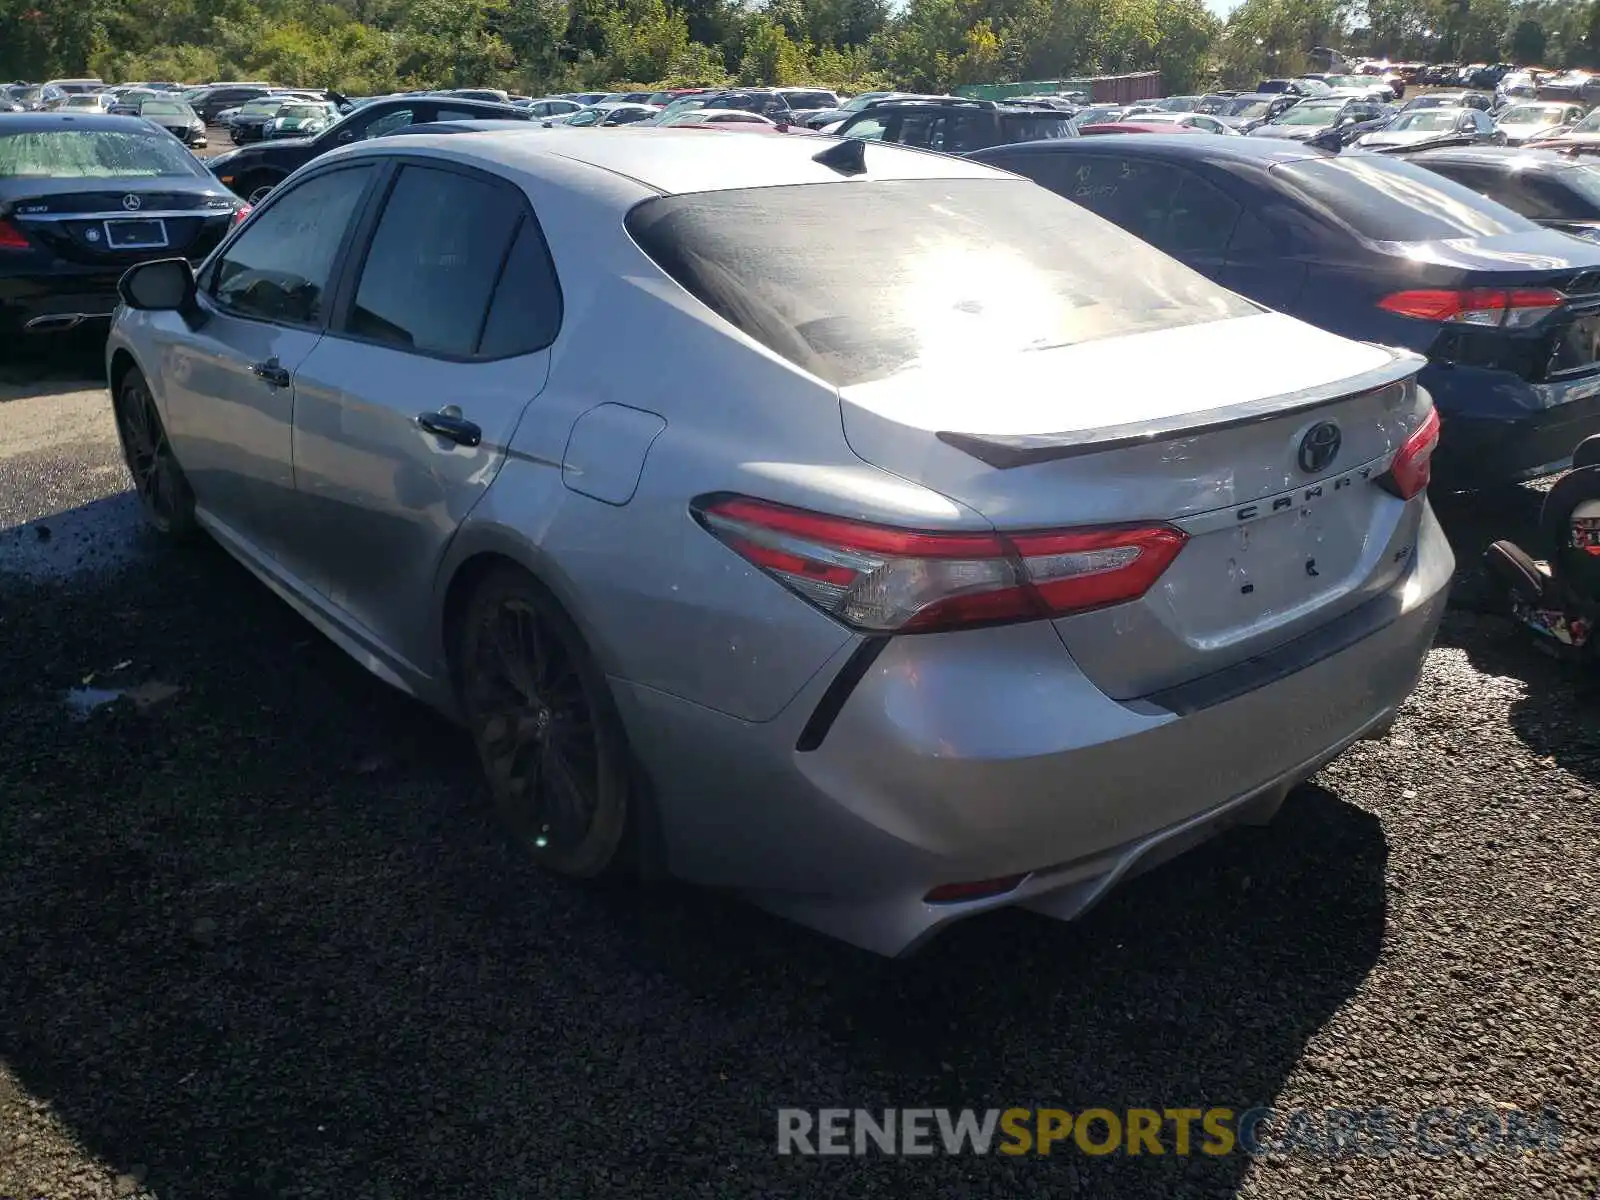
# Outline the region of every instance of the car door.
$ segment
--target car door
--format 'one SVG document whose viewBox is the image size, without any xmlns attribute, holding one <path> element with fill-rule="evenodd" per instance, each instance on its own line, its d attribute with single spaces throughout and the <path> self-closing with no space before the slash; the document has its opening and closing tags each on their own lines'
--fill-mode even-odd
<svg viewBox="0 0 1600 1200">
<path fill-rule="evenodd" d="M 538 222 L 523 191 L 501 178 L 454 164 L 396 159 L 384 200 L 364 224 L 332 325 L 298 371 L 293 435 L 296 489 L 308 526 L 313 583 L 381 648 L 413 664 L 427 660 L 426 614 L 435 572 L 450 539 L 495 477 L 522 412 L 544 386 L 561 307 L 560 292 Z"/>
<path fill-rule="evenodd" d="M 157 340 L 162 360 L 163 414 L 174 450 L 193 487 L 199 507 L 256 558 L 284 560 L 293 540 L 292 420 L 295 373 L 321 337 L 343 248 L 377 169 L 372 164 L 351 164 L 311 176 L 274 195 L 209 263 L 200 280 L 198 303 L 204 318 L 195 329 L 174 313 L 165 315 Z"/>
</svg>

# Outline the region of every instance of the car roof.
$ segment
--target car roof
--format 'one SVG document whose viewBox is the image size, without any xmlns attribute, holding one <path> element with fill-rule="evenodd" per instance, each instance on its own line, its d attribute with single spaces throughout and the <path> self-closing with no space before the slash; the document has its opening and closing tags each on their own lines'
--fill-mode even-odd
<svg viewBox="0 0 1600 1200">
<path fill-rule="evenodd" d="M 343 157 L 421 149 L 433 150 L 453 159 L 537 174 L 554 174 L 551 159 L 582 164 L 632 181 L 662 195 L 867 179 L 995 178 L 995 169 L 966 159 L 879 142 L 860 142 L 866 173 L 852 176 L 815 160 L 822 151 L 851 140 L 819 136 L 798 138 L 781 136 L 740 140 L 738 152 L 730 154 L 728 141 L 699 128 L 621 126 L 602 135 L 576 135 L 559 129 L 465 134 L 405 134 L 364 141 L 334 153 Z"/>
<path fill-rule="evenodd" d="M 3 133 L 36 132 L 61 129 L 126 131 L 133 127 L 147 131 L 152 128 L 139 117 L 103 113 L 75 111 L 71 113 L 61 112 L 11 114 L 0 129 Z"/>
<path fill-rule="evenodd" d="M 1140 134 L 1107 134 L 1084 138 L 1052 139 L 992 147 L 973 152 L 967 156 L 982 161 L 992 154 L 1093 153 L 1120 148 L 1148 153 L 1154 151 L 1171 158 L 1248 161 L 1259 163 L 1265 168 L 1281 163 L 1332 157 L 1325 151 L 1285 139 L 1228 137 L 1163 132 Z"/>
</svg>

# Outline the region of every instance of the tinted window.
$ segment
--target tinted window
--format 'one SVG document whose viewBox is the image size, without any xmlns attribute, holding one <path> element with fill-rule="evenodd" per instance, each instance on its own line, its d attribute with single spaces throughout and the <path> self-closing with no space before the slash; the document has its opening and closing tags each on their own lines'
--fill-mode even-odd
<svg viewBox="0 0 1600 1200">
<path fill-rule="evenodd" d="M 405 166 L 392 189 L 374 233 L 347 325 L 349 332 L 409 350 L 463 357 L 475 354 L 493 292 L 524 205 L 514 191 L 472 177 L 432 168 Z"/>
<path fill-rule="evenodd" d="M 363 138 L 375 138 L 414 123 L 415 115 L 412 109 L 402 109 L 381 114 L 372 119 L 363 130 L 359 130 L 355 136 Z"/>
<path fill-rule="evenodd" d="M 1360 235 L 1374 240 L 1407 241 L 1493 236 L 1535 230 L 1537 226 L 1500 205 L 1424 167 L 1401 160 L 1373 155 L 1302 160 L 1273 167 L 1271 173 Z"/>
<path fill-rule="evenodd" d="M 640 204 L 627 216 L 627 227 L 644 250 L 667 272 L 723 318 L 784 357 L 832 384 L 843 386 L 980 355 L 999 355 L 1253 314 L 1259 309 L 1076 206 L 1020 179 L 896 180 L 853 186 L 782 186 L 659 197 Z"/>
<path fill-rule="evenodd" d="M 334 263 L 341 242 L 370 177 L 370 167 L 354 167 L 317 176 L 283 193 L 259 214 L 219 260 L 213 276 L 212 294 L 220 305 L 243 316 L 304 325 L 318 325 L 323 316 Z"/>
<path fill-rule="evenodd" d="M 537 225 L 530 217 L 525 216 L 518 230 L 493 295 L 478 351 L 484 357 L 498 358 L 542 349 L 554 340 L 561 319 L 561 297 L 553 265 Z"/>
<path fill-rule="evenodd" d="M 982 135 L 980 123 L 971 113 L 911 112 L 902 116 L 896 141 L 906 145 L 950 153 L 959 153 L 984 147 L 990 140 Z"/>
<path fill-rule="evenodd" d="M 1242 208 L 1213 184 L 1188 171 L 1183 171 L 1171 208 L 1158 235 L 1152 239 L 1153 243 L 1172 254 L 1220 254 L 1228 244 Z"/>
<path fill-rule="evenodd" d="M 440 105 L 437 110 L 434 119 L 444 121 L 489 119 L 518 120 L 524 115 L 520 112 L 503 112 L 476 110 Z"/>
<path fill-rule="evenodd" d="M 1064 138 L 1072 136 L 1071 122 L 1069 118 L 1045 115 L 1031 116 L 1021 117 L 1006 117 L 1003 123 L 1003 129 L 1008 141 L 1016 142 Z M 976 143 L 963 149 L 974 149 L 980 146 Z"/>
<path fill-rule="evenodd" d="M 830 93 L 819 91 L 802 91 L 786 93 L 787 102 L 792 109 L 823 108 L 830 108 L 838 105 L 837 97 Z"/>
</svg>

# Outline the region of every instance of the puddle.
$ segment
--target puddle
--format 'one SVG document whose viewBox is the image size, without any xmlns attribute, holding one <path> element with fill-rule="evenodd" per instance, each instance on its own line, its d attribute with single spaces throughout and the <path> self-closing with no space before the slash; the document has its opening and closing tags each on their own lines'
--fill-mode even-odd
<svg viewBox="0 0 1600 1200">
<path fill-rule="evenodd" d="M 88 687 L 71 688 L 66 694 L 65 702 L 70 714 L 77 720 L 85 720 L 96 709 L 114 702 L 124 696 L 127 690 L 122 688 L 108 689 Z"/>
<path fill-rule="evenodd" d="M 98 709 L 122 699 L 128 700 L 142 711 L 177 695 L 182 689 L 175 685 L 157 680 L 150 680 L 134 686 L 111 688 L 84 686 L 69 689 L 64 696 L 64 703 L 73 719 L 83 721 Z"/>
</svg>

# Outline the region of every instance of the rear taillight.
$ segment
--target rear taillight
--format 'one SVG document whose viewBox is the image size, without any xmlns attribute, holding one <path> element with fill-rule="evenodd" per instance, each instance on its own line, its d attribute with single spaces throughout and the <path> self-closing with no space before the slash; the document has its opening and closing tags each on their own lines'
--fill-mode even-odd
<svg viewBox="0 0 1600 1200">
<path fill-rule="evenodd" d="M 1188 535 L 1168 525 L 1147 525 L 1014 533 L 939 533 L 907 530 L 827 516 L 743 497 L 717 499 L 696 507 L 696 516 L 712 534 L 791 591 L 853 628 L 874 633 L 913 633 L 1058 616 L 1138 599 L 1153 585 L 1181 550 Z"/>
<path fill-rule="evenodd" d="M 24 234 L 12 223 L 0 218 L 0 250 L 27 250 L 33 247 Z"/>
<path fill-rule="evenodd" d="M 1536 324 L 1565 304 L 1564 294 L 1549 288 L 1524 288 L 1510 289 L 1474 288 L 1470 289 L 1432 289 L 1410 290 L 1390 294 L 1379 301 L 1379 307 L 1396 314 L 1420 319 L 1492 327 L 1526 328 Z"/>
<path fill-rule="evenodd" d="M 232 225 L 236 226 L 240 224 L 249 216 L 252 211 L 252 206 L 249 204 L 241 204 L 234 212 L 232 220 Z"/>
<path fill-rule="evenodd" d="M 1439 440 L 1440 422 L 1437 410 L 1431 407 L 1422 423 L 1407 439 L 1395 456 L 1388 471 L 1378 481 L 1382 487 L 1404 500 L 1412 499 L 1427 487 L 1431 474 L 1431 460 Z"/>
</svg>

